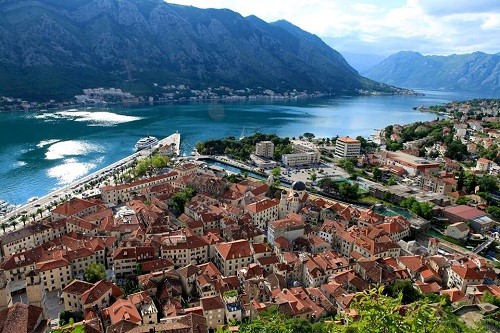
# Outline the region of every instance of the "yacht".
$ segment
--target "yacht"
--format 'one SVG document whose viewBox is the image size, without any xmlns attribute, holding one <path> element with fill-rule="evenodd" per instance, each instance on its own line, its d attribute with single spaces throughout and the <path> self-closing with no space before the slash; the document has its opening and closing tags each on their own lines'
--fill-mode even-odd
<svg viewBox="0 0 500 333">
<path fill-rule="evenodd" d="M 148 136 L 143 138 L 142 138 L 136 143 L 135 148 L 138 150 L 140 150 L 153 147 L 154 146 L 159 142 L 157 138 L 152 136 Z"/>
</svg>

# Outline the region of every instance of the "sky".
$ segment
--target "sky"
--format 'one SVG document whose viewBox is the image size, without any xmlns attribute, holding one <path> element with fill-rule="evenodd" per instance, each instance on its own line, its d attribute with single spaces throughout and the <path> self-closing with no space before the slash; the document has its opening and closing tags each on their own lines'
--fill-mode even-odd
<svg viewBox="0 0 500 333">
<path fill-rule="evenodd" d="M 349 0 L 167 0 L 167 2 L 204 8 L 228 8 L 244 16 L 255 15 L 268 22 L 284 19 L 309 32 L 316 34 L 336 50 L 347 52 L 382 55 L 386 56 L 402 50 L 416 51 L 426 55 L 431 54 L 443 55 L 469 53 L 479 51 L 490 53 L 500 52 L 500 0 L 367 0 L 363 1 Z"/>
</svg>

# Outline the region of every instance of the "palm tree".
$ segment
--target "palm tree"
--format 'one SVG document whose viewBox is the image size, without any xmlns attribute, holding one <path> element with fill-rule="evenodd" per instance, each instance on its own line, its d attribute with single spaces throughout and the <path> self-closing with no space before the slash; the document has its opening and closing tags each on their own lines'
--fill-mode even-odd
<svg viewBox="0 0 500 333">
<path fill-rule="evenodd" d="M 28 216 L 24 215 L 23 214 L 20 218 L 20 220 L 23 224 L 23 228 L 25 226 L 27 219 L 28 221 Z"/>
<path fill-rule="evenodd" d="M 17 224 L 18 226 L 19 222 L 15 220 L 11 222 L 11 225 L 14 229 L 15 231 Z"/>
<path fill-rule="evenodd" d="M 35 220 L 36 214 L 34 213 L 30 213 L 29 215 L 33 220 L 34 222 Z"/>
<path fill-rule="evenodd" d="M 43 210 L 42 208 L 38 208 L 36 211 L 36 214 L 40 214 L 40 218 L 42 218 Z"/>
<path fill-rule="evenodd" d="M 10 225 L 4 222 L 3 222 L 1 223 L 0 224 L 0 228 L 2 228 L 3 232 L 4 233 L 5 233 L 5 229 Z"/>
</svg>

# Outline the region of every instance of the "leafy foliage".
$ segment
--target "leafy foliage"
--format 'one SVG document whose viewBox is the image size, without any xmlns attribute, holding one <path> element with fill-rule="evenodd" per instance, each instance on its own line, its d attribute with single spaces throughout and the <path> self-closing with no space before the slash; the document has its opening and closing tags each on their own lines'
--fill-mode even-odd
<svg viewBox="0 0 500 333">
<path fill-rule="evenodd" d="M 196 191 L 193 189 L 189 187 L 187 187 L 173 195 L 171 199 L 171 200 L 173 207 L 177 212 L 181 213 L 184 211 L 184 207 L 187 202 L 193 197 L 196 195 Z"/>
<path fill-rule="evenodd" d="M 254 151 L 256 143 L 262 141 L 272 141 L 275 148 L 274 159 L 279 160 L 281 159 L 282 154 L 292 153 L 292 147 L 289 138 L 281 138 L 274 134 L 268 134 L 256 133 L 239 140 L 234 137 L 227 137 L 223 139 L 215 139 L 197 143 L 196 148 L 200 154 L 209 155 L 219 155 L 226 154 L 240 160 L 245 160 L 249 159 L 251 153 Z"/>
<path fill-rule="evenodd" d="M 384 295 L 383 287 L 358 293 L 350 307 L 357 314 L 356 319 L 344 314 L 335 322 L 321 320 L 313 324 L 301 318 L 287 318 L 281 314 L 276 307 L 272 307 L 251 321 L 239 324 L 239 332 L 246 333 L 262 332 L 285 333 L 293 332 L 304 333 L 308 332 L 317 333 L 401 333 L 485 333 L 481 326 L 470 329 L 453 314 L 449 308 L 449 303 L 439 297 L 437 304 L 431 304 L 430 300 L 425 297 L 416 297 L 416 301 L 407 305 L 403 305 L 401 293 L 394 297 Z M 407 286 L 401 285 L 402 291 L 407 290 Z"/>
<path fill-rule="evenodd" d="M 428 202 L 418 202 L 414 197 L 411 197 L 404 199 L 400 204 L 401 207 L 409 209 L 411 211 L 417 215 L 425 219 L 431 219 L 433 216 L 433 205 Z"/>
<path fill-rule="evenodd" d="M 94 283 L 98 281 L 102 280 L 106 278 L 106 273 L 104 265 L 100 263 L 91 263 L 87 269 L 84 274 L 84 280 L 90 283 Z"/>
</svg>

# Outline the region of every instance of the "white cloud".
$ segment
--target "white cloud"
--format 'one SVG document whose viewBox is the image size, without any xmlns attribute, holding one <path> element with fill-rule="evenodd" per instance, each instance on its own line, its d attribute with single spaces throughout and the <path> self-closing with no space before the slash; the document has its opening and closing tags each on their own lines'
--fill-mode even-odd
<svg viewBox="0 0 500 333">
<path fill-rule="evenodd" d="M 413 50 L 428 54 L 447 54 L 480 51 L 495 53 L 500 51 L 500 0 L 456 0 L 451 3 L 445 0 L 387 0 L 383 2 L 374 0 L 349 1 L 335 0 L 251 0 L 172 0 L 176 3 L 204 8 L 229 8 L 245 16 L 255 15 L 269 22 L 281 19 L 285 19 L 307 31 L 322 37 L 337 38 L 338 40 L 350 38 L 355 40 L 341 43 L 348 48 L 341 50 L 368 54 L 367 45 L 386 55 L 398 50 Z"/>
</svg>

